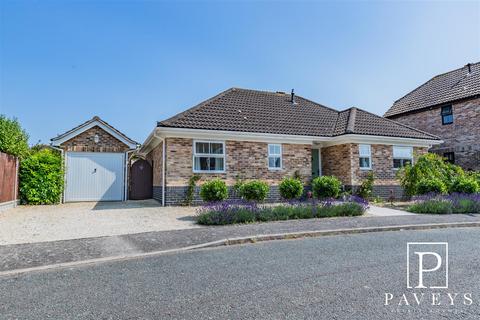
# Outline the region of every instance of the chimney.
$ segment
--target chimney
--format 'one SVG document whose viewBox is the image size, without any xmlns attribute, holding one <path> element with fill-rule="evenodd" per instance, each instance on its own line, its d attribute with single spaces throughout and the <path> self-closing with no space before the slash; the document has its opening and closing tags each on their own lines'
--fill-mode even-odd
<svg viewBox="0 0 480 320">
<path fill-rule="evenodd" d="M 470 75 L 471 71 L 471 63 L 469 63 L 465 66 L 468 68 L 468 72 Z"/>
<path fill-rule="evenodd" d="M 296 104 L 295 100 L 295 96 L 294 89 L 292 89 L 291 92 L 291 102 L 292 104 Z"/>
</svg>

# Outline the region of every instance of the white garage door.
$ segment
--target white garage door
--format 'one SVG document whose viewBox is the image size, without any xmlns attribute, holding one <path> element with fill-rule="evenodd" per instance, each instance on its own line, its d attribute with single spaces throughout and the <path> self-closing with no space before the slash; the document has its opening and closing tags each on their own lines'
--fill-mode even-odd
<svg viewBox="0 0 480 320">
<path fill-rule="evenodd" d="M 123 200 L 124 188 L 124 153 L 99 153 L 77 152 L 67 152 L 66 157 L 66 169 L 67 171 L 66 180 L 65 201 L 119 201 Z"/>
</svg>

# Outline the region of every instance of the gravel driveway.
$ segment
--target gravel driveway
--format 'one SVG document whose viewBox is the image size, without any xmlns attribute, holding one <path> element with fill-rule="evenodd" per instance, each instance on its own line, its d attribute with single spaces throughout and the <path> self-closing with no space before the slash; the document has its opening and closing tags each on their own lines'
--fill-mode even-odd
<svg viewBox="0 0 480 320">
<path fill-rule="evenodd" d="M 0 245 L 26 243 L 85 238 L 138 233 L 153 231 L 178 230 L 201 227 L 194 223 L 195 207 L 161 207 L 159 203 L 154 200 L 143 200 L 141 201 L 89 203 L 71 203 L 59 205 L 43 206 L 20 206 L 16 208 L 0 212 Z"/>
</svg>

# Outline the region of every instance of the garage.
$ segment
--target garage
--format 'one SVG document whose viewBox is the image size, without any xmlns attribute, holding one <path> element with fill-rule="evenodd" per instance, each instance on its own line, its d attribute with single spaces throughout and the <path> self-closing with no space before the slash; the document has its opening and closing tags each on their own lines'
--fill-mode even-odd
<svg viewBox="0 0 480 320">
<path fill-rule="evenodd" d="M 59 149 L 63 154 L 65 166 L 65 182 L 63 198 L 63 202 L 98 201 L 122 201 L 127 199 L 128 161 L 130 156 L 136 149 L 138 144 L 98 117 L 93 117 L 92 119 L 52 139 L 52 146 Z"/>
<path fill-rule="evenodd" d="M 69 183 L 66 184 L 65 197 L 65 202 L 86 201 L 119 201 L 123 200 L 124 194 L 124 167 L 125 159 L 124 154 L 120 153 L 98 153 L 76 152 L 67 152 L 66 159 L 66 165 L 68 168 L 66 179 Z"/>
</svg>

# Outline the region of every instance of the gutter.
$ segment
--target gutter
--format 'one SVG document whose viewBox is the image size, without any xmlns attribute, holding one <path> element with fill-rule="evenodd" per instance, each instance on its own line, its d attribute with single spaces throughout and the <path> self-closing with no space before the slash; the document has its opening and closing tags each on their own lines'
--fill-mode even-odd
<svg viewBox="0 0 480 320">
<path fill-rule="evenodd" d="M 64 184 L 63 188 L 62 195 L 61 203 L 65 203 L 65 197 L 66 183 L 67 183 L 66 179 L 67 173 L 67 169 L 65 159 L 65 154 L 64 149 L 59 148 L 52 145 L 49 146 L 49 147 L 55 150 L 60 151 L 63 165 L 64 171 Z"/>
<path fill-rule="evenodd" d="M 19 170 L 19 158 L 17 157 L 15 157 L 15 165 L 16 169 L 15 174 L 14 191 L 14 202 L 13 206 L 16 207 L 17 205 L 17 201 L 18 201 L 17 197 L 18 193 L 18 188 Z"/>
</svg>

